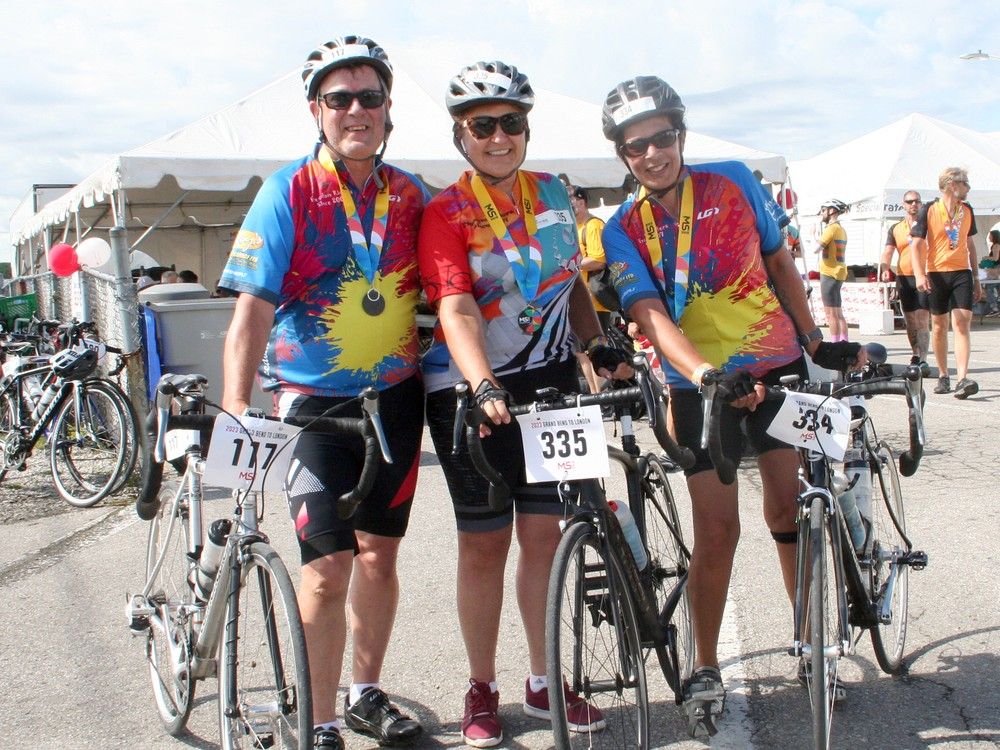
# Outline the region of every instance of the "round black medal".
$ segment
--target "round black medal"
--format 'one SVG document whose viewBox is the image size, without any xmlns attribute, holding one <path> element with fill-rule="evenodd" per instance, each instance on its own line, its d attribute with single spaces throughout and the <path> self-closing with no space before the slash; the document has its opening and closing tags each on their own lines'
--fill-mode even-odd
<svg viewBox="0 0 1000 750">
<path fill-rule="evenodd" d="M 384 298 L 377 289 L 371 288 L 366 294 L 362 301 L 362 307 L 365 313 L 371 316 L 378 316 L 384 311 L 386 303 Z"/>
<path fill-rule="evenodd" d="M 542 326 L 542 314 L 538 309 L 529 304 L 522 310 L 517 319 L 517 323 L 526 334 L 533 334 Z"/>
</svg>

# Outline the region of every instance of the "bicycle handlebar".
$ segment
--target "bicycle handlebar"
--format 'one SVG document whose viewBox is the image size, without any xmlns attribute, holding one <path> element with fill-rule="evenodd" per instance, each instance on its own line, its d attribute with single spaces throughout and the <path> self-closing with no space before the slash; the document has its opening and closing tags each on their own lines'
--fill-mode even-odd
<svg viewBox="0 0 1000 750">
<path fill-rule="evenodd" d="M 535 412 L 594 405 L 630 405 L 642 400 L 645 405 L 651 427 L 660 445 L 671 459 L 683 468 L 688 468 L 694 464 L 695 457 L 689 449 L 677 445 L 667 430 L 666 409 L 666 395 L 661 385 L 651 373 L 644 354 L 634 355 L 633 364 L 638 385 L 621 387 L 595 394 L 563 394 L 552 388 L 543 388 L 536 392 L 537 400 L 527 404 L 508 404 L 508 411 L 513 416 Z M 491 509 L 498 510 L 506 503 L 511 494 L 510 485 L 488 461 L 479 434 L 479 426 L 488 421 L 481 408 L 472 400 L 468 383 L 463 381 L 455 386 L 458 401 L 453 434 L 453 454 L 457 455 L 460 449 L 463 424 L 471 460 L 477 470 L 489 483 L 488 501 Z"/>
<path fill-rule="evenodd" d="M 152 520 L 159 508 L 159 494 L 165 457 L 164 438 L 169 429 L 212 430 L 217 415 L 193 414 L 170 414 L 170 407 L 174 399 L 182 397 L 204 402 L 203 387 L 208 381 L 201 375 L 166 375 L 162 377 L 157 387 L 155 408 L 147 415 L 145 425 L 146 437 L 155 441 L 155 446 L 144 462 L 139 495 L 136 504 L 137 515 L 144 520 Z M 361 393 L 363 418 L 332 417 L 265 417 L 273 420 L 300 427 L 306 431 L 345 435 L 357 435 L 364 440 L 364 461 L 356 487 L 341 495 L 337 500 L 338 512 L 342 519 L 351 518 L 359 504 L 371 490 L 376 475 L 378 452 L 390 464 L 392 459 L 381 424 L 378 408 L 378 393 L 371 387 Z"/>
</svg>

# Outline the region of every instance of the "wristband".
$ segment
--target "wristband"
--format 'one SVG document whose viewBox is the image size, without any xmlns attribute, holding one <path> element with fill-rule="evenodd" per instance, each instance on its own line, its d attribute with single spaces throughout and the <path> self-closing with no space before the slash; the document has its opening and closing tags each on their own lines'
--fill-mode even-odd
<svg viewBox="0 0 1000 750">
<path fill-rule="evenodd" d="M 607 338 L 602 334 L 597 334 L 589 339 L 584 347 L 584 351 L 589 354 L 593 347 L 599 345 L 607 345 Z"/>
<path fill-rule="evenodd" d="M 691 380 L 695 386 L 701 388 L 701 381 L 705 373 L 714 368 L 710 363 L 704 363 L 696 368 L 691 376 Z"/>
</svg>

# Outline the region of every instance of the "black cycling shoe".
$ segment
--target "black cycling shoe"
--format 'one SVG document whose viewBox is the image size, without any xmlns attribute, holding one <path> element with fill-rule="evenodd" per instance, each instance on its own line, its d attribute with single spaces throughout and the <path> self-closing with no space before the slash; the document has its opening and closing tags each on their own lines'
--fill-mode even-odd
<svg viewBox="0 0 1000 750">
<path fill-rule="evenodd" d="M 314 744 L 313 746 L 315 750 L 345 750 L 345 745 L 339 731 L 335 729 L 319 729 L 314 732 Z"/>
<path fill-rule="evenodd" d="M 349 706 L 346 697 L 344 714 L 346 726 L 356 732 L 374 738 L 381 745 L 408 745 L 421 735 L 423 729 L 419 722 L 401 713 L 398 708 L 391 703 L 386 693 L 374 686 L 366 689 L 356 703 Z"/>
</svg>

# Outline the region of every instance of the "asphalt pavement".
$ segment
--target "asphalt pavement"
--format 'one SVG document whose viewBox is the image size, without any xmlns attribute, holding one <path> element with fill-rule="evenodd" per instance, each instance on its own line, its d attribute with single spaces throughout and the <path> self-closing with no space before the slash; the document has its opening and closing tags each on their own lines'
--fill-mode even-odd
<svg viewBox="0 0 1000 750">
<path fill-rule="evenodd" d="M 980 393 L 965 401 L 928 392 L 926 411 L 928 446 L 918 474 L 902 480 L 908 533 L 931 558 L 927 570 L 911 573 L 906 676 L 894 678 L 880 673 L 866 634 L 844 665 L 850 697 L 834 718 L 834 747 L 983 749 L 1000 746 L 1000 614 L 997 566 L 998 511 L 996 493 L 1000 438 L 1000 326 L 990 320 L 973 326 L 972 376 L 980 383 Z M 0 521 L 0 697 L 0 746 L 7 748 L 217 748 L 216 681 L 199 683 L 188 733 L 174 739 L 163 734 L 152 699 L 141 640 L 130 637 L 124 618 L 125 594 L 141 587 L 146 528 L 128 504 L 66 511 L 52 495 L 50 508 L 39 502 L 35 518 Z M 710 743 L 714 748 L 803 748 L 810 745 L 808 698 L 795 679 L 795 660 L 785 654 L 791 639 L 791 612 L 780 583 L 775 553 L 760 511 L 760 486 L 751 464 L 740 469 L 742 533 L 723 631 L 723 668 L 730 695 L 718 735 Z M 453 518 L 442 474 L 426 437 L 414 511 L 400 559 L 401 600 L 382 682 L 401 705 L 421 719 L 427 732 L 420 747 L 458 747 L 467 668 L 454 608 L 456 543 Z M 502 621 L 498 677 L 507 748 L 550 748 L 551 736 L 542 722 L 523 716 L 520 706 L 528 661 L 512 587 L 516 546 L 508 562 L 509 588 Z M 708 742 L 688 739 L 663 679 L 650 670 L 654 747 L 703 748 Z M 905 409 L 901 398 L 879 397 L 869 402 L 880 434 L 901 448 L 906 440 Z M 270 499 L 264 529 L 294 570 L 297 551 L 282 500 Z M 903 332 L 874 338 L 887 346 L 892 361 L 906 362 L 909 352 Z M 689 523 L 688 498 L 681 476 L 673 483 L 685 523 Z M 373 742 L 347 732 L 348 748 L 373 747 Z M 643 427 L 641 441 L 652 449 L 652 435 Z"/>
</svg>

